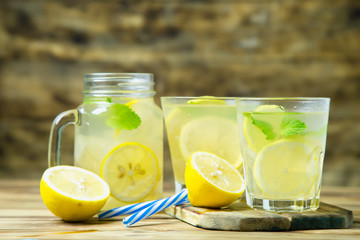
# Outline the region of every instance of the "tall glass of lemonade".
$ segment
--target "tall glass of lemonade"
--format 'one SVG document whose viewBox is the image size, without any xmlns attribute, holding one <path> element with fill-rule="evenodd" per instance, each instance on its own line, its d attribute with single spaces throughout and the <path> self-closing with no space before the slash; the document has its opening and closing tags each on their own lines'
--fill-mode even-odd
<svg viewBox="0 0 360 240">
<path fill-rule="evenodd" d="M 159 107 L 155 105 L 153 98 L 155 92 L 153 88 L 154 84 L 152 74 L 104 73 L 85 74 L 84 79 L 85 88 L 83 92 L 84 98 L 83 103 L 76 109 L 60 114 L 54 122 L 49 147 L 49 166 L 59 165 L 59 145 L 62 127 L 70 123 L 75 124 L 75 140 L 74 153 L 75 165 L 93 171 L 104 179 L 110 185 L 111 196 L 103 209 L 108 209 L 133 203 L 157 199 L 162 197 L 163 181 L 163 130 L 162 113 Z"/>
<path fill-rule="evenodd" d="M 199 151 L 212 153 L 226 160 L 242 173 L 242 159 L 240 151 L 240 145 L 238 133 L 238 125 L 236 119 L 236 105 L 235 98 L 205 97 L 161 97 L 161 101 L 166 127 L 175 180 L 175 190 L 178 192 L 185 187 L 184 174 L 185 168 L 185 164 L 192 154 Z"/>
<path fill-rule="evenodd" d="M 326 98 L 238 98 L 237 103 L 240 140 L 244 163 L 244 168 L 246 187 L 246 197 L 247 203 L 251 208 L 279 212 L 299 212 L 307 210 L 316 210 L 319 206 L 320 188 L 326 140 L 330 99 Z"/>
</svg>

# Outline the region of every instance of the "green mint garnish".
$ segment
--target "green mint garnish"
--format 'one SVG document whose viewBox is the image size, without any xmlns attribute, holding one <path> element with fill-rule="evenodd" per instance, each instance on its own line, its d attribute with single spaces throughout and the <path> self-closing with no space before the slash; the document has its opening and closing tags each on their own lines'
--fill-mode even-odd
<svg viewBox="0 0 360 240">
<path fill-rule="evenodd" d="M 243 113 L 244 116 L 249 117 L 254 125 L 266 135 L 266 139 L 269 140 L 273 140 L 277 137 L 273 130 L 273 129 L 272 125 L 267 122 L 260 120 L 255 119 L 251 114 L 252 113 Z"/>
<path fill-rule="evenodd" d="M 141 122 L 141 118 L 128 106 L 122 104 L 116 103 L 112 103 L 108 108 L 108 116 L 109 116 L 106 121 L 106 124 L 111 127 L 116 129 L 123 130 L 130 130 L 135 129 L 140 126 Z M 107 101 L 111 103 L 111 99 L 107 97 Z"/>
<path fill-rule="evenodd" d="M 305 123 L 297 119 L 296 119 L 288 117 L 286 118 L 284 118 L 281 124 L 281 136 L 288 137 L 296 135 L 300 135 L 303 134 L 306 129 L 306 127 Z"/>
<path fill-rule="evenodd" d="M 112 99 L 109 97 L 107 97 L 106 100 L 108 103 L 112 103 Z"/>
</svg>

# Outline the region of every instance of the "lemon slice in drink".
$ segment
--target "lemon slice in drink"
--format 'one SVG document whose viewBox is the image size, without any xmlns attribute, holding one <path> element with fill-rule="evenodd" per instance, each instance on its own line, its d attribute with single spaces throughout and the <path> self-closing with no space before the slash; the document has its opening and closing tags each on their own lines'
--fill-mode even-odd
<svg viewBox="0 0 360 240">
<path fill-rule="evenodd" d="M 159 179 L 159 170 L 158 161 L 151 149 L 139 143 L 131 142 L 127 142 L 117 146 L 109 152 L 102 162 L 101 171 L 101 177 L 109 184 L 111 192 L 111 196 L 120 201 L 129 203 L 139 201 L 152 192 Z"/>
<path fill-rule="evenodd" d="M 47 169 L 43 175 L 40 184 L 40 191 L 42 199 L 49 210 L 56 216 L 66 221 L 74 222 L 87 220 L 100 211 L 108 199 L 110 192 L 109 187 L 106 182 L 94 173 L 81 168 L 70 166 L 55 166 Z"/>
<path fill-rule="evenodd" d="M 209 105 L 223 105 L 227 102 L 221 99 L 217 99 L 216 97 L 212 96 L 201 96 L 201 97 L 187 101 L 188 104 L 192 104 Z"/>
<path fill-rule="evenodd" d="M 188 122 L 182 129 L 180 135 L 180 148 L 185 160 L 189 158 L 192 153 L 199 151 L 208 152 L 214 154 L 227 161 L 235 168 L 239 168 L 242 163 L 242 159 L 240 151 L 240 147 L 238 132 L 238 127 L 236 122 L 224 118 L 216 117 L 204 117 Z"/>
<path fill-rule="evenodd" d="M 197 206 L 215 208 L 222 207 L 228 205 L 240 197 L 244 191 L 244 181 L 239 172 L 226 161 L 213 154 L 205 152 L 197 152 L 192 154 L 186 165 L 185 174 L 185 181 L 188 191 L 188 196 L 189 200 L 193 206 Z"/>
<path fill-rule="evenodd" d="M 303 142 L 294 140 L 280 140 L 270 145 L 266 146 L 258 155 L 254 164 L 254 177 L 259 187 L 266 196 L 270 199 L 283 199 L 283 200 L 301 197 L 305 198 L 311 189 L 317 177 L 318 165 L 318 161 L 315 160 L 316 157 L 312 148 Z"/>
<path fill-rule="evenodd" d="M 254 124 L 252 119 L 246 116 L 244 118 L 243 129 L 246 140 L 249 145 L 250 148 L 256 152 L 258 152 L 265 146 L 271 143 L 273 141 L 268 140 L 266 135 Z M 281 116 L 276 117 L 272 117 L 275 115 L 267 115 L 266 113 L 275 113 L 280 112 L 278 113 L 285 112 L 283 108 L 277 105 L 261 105 L 256 108 L 254 112 L 259 114 L 261 113 L 265 113 L 264 115 L 266 114 L 265 118 L 267 123 L 271 124 L 271 126 L 275 128 L 275 127 L 280 126 L 281 122 Z M 256 114 L 252 114 L 252 118 L 257 118 Z"/>
</svg>

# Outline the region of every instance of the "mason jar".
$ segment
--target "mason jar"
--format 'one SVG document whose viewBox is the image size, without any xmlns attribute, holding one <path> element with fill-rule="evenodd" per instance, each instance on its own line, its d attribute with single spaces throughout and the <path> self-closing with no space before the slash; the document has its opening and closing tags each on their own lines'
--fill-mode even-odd
<svg viewBox="0 0 360 240">
<path fill-rule="evenodd" d="M 49 166 L 60 165 L 60 152 L 61 134 L 64 127 L 69 124 L 75 124 L 74 145 L 74 165 L 91 171 L 99 175 L 109 184 L 111 195 L 103 210 L 134 203 L 158 199 L 162 197 L 163 185 L 163 130 L 162 113 L 160 109 L 154 102 L 153 96 L 155 96 L 153 75 L 145 73 L 92 73 L 84 75 L 84 81 L 83 102 L 78 108 L 61 113 L 55 119 L 52 125 L 50 136 L 48 162 Z"/>
</svg>

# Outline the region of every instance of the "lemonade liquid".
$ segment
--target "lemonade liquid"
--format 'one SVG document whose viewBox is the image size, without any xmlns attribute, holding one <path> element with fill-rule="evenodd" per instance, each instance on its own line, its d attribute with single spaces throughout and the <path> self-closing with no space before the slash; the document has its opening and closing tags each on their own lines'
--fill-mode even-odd
<svg viewBox="0 0 360 240">
<path fill-rule="evenodd" d="M 168 140 L 174 173 L 176 193 L 185 187 L 184 174 L 186 162 L 194 152 L 201 151 L 212 153 L 228 161 L 242 173 L 242 158 L 240 153 L 239 138 L 237 133 L 238 129 L 236 118 L 236 107 L 234 99 L 216 99 L 211 98 L 208 102 L 200 98 L 182 98 L 176 99 L 169 97 L 162 97 L 162 107 L 164 114 Z"/>
<path fill-rule="evenodd" d="M 124 174 L 132 175 L 140 174 L 144 171 L 152 171 L 156 178 L 156 181 L 151 189 L 140 189 L 149 192 L 138 199 L 134 198 L 130 201 L 115 197 L 112 193 L 104 209 L 108 209 L 136 202 L 140 202 L 162 198 L 162 190 L 163 149 L 162 114 L 160 108 L 154 104 L 153 98 L 141 98 L 143 99 L 130 98 L 112 97 L 109 102 L 109 98 L 86 98 L 83 105 L 79 109 L 82 117 L 80 125 L 75 125 L 75 145 L 74 149 L 75 165 L 92 171 L 102 177 L 101 168 L 103 164 L 105 156 L 113 149 L 120 144 L 133 143 L 138 143 L 149 149 L 155 154 L 158 165 L 157 170 L 149 169 L 142 169 L 141 163 L 136 166 L 131 166 L 132 162 L 124 163 Z M 113 127 L 109 126 L 109 119 L 112 112 L 108 110 L 115 104 L 129 106 L 141 119 L 141 124 L 136 129 L 128 130 L 120 130 Z M 136 187 L 134 182 L 127 186 L 119 186 L 125 190 L 124 194 L 126 197 L 126 190 L 132 188 L 131 184 Z M 119 177 L 122 172 L 118 171 Z"/>
<path fill-rule="evenodd" d="M 326 136 L 328 117 L 328 112 L 313 112 L 309 111 L 303 112 L 286 112 L 282 106 L 274 105 L 264 106 L 258 107 L 259 110 L 248 112 L 239 111 L 238 116 L 239 126 L 242 128 L 240 132 L 240 139 L 244 161 L 244 169 L 246 185 L 246 192 L 247 204 L 256 209 L 258 208 L 273 211 L 301 211 L 318 208 L 319 204 L 320 188 L 326 140 Z"/>
</svg>

